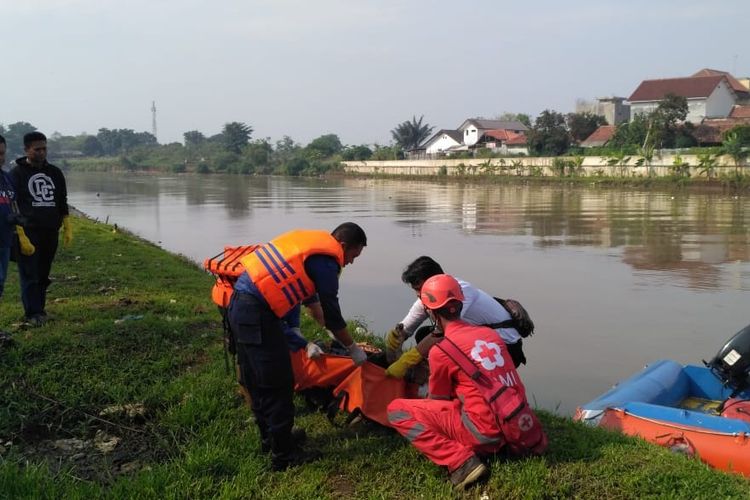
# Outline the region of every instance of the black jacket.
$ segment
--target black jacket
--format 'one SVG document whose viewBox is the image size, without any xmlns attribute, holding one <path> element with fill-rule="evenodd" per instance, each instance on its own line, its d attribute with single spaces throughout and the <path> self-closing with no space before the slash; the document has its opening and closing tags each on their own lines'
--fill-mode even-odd
<svg viewBox="0 0 750 500">
<path fill-rule="evenodd" d="M 16 166 L 9 172 L 16 189 L 16 198 L 20 213 L 26 218 L 25 228 L 53 229 L 58 230 L 62 224 L 62 219 L 69 214 L 66 183 L 62 171 L 57 167 L 46 162 L 41 168 L 32 167 L 25 156 L 16 160 Z"/>
</svg>

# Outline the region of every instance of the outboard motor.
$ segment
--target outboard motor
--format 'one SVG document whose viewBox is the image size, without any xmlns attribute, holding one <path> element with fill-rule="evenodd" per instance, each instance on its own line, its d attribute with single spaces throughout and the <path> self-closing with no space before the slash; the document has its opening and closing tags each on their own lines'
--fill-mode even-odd
<svg viewBox="0 0 750 500">
<path fill-rule="evenodd" d="M 750 387 L 750 324 L 736 334 L 723 346 L 712 360 L 704 363 L 721 382 L 733 390 L 732 397 Z"/>
</svg>

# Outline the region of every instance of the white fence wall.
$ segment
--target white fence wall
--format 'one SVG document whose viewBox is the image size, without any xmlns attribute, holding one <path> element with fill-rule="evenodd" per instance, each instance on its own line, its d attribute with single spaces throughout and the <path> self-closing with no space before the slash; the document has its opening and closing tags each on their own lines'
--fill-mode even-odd
<svg viewBox="0 0 750 500">
<path fill-rule="evenodd" d="M 485 173 L 489 170 L 496 174 L 528 176 L 536 175 L 551 176 L 560 175 L 553 166 L 555 157 L 520 157 L 516 158 L 462 159 L 408 160 L 378 161 L 343 161 L 344 171 L 352 173 L 402 175 L 438 175 L 443 168 L 448 175 Z M 599 175 L 636 177 L 659 176 L 670 175 L 677 154 L 664 153 L 654 157 L 649 165 L 635 166 L 639 156 L 631 156 L 627 163 L 619 165 L 610 165 L 608 157 L 594 156 L 585 156 L 578 173 L 582 176 L 595 176 Z M 716 172 L 734 172 L 735 166 L 733 159 L 727 155 L 717 157 Z M 690 172 L 693 177 L 700 175 L 699 160 L 698 155 L 679 155 L 683 162 L 690 165 Z M 562 157 L 563 160 L 571 161 L 573 157 Z"/>
</svg>

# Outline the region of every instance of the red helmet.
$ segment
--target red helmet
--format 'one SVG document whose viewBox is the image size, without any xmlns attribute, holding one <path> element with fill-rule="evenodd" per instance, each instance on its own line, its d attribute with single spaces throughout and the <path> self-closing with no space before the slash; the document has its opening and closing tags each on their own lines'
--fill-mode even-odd
<svg viewBox="0 0 750 500">
<path fill-rule="evenodd" d="M 440 309 L 453 300 L 461 302 L 464 298 L 460 285 L 452 276 L 445 274 L 439 274 L 431 277 L 425 281 L 421 288 L 420 295 L 420 300 L 425 307 L 432 310 Z"/>
</svg>

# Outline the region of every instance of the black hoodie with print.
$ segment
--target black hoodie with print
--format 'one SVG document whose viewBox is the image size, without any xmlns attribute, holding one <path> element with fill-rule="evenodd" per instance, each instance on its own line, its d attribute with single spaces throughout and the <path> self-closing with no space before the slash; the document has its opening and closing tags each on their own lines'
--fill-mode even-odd
<svg viewBox="0 0 750 500">
<path fill-rule="evenodd" d="M 25 156 L 16 160 L 16 166 L 9 172 L 16 189 L 16 199 L 20 213 L 27 218 L 28 222 L 23 225 L 28 228 L 51 229 L 58 230 L 62 224 L 62 219 L 69 214 L 66 183 L 62 171 L 57 167 L 46 162 L 39 168 L 32 167 Z"/>
</svg>

